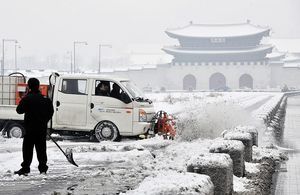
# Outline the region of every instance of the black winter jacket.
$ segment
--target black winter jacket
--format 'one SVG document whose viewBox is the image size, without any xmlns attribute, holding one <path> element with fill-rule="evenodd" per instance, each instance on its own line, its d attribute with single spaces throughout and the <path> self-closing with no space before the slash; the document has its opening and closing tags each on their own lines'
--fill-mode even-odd
<svg viewBox="0 0 300 195">
<path fill-rule="evenodd" d="M 17 113 L 21 114 L 25 113 L 24 119 L 26 134 L 32 134 L 30 133 L 39 134 L 45 134 L 47 129 L 47 124 L 48 122 L 51 118 L 54 112 L 52 103 L 50 99 L 46 97 L 44 97 L 39 91 L 37 92 L 30 92 L 23 98 L 22 99 L 16 109 Z"/>
</svg>

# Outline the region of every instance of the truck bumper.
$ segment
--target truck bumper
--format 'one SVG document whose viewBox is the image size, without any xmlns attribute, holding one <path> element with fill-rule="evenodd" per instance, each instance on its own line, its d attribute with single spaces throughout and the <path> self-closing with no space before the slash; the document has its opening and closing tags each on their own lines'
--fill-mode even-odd
<svg viewBox="0 0 300 195">
<path fill-rule="evenodd" d="M 150 129 L 151 123 L 147 122 L 133 122 L 133 131 L 132 135 L 139 135 L 144 134 Z"/>
</svg>

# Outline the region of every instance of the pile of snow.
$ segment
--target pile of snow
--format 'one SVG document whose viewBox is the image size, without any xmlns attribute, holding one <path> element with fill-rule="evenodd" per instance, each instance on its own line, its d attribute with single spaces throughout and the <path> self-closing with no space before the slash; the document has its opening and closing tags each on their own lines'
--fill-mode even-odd
<svg viewBox="0 0 300 195">
<path fill-rule="evenodd" d="M 192 166 L 195 167 L 221 167 L 226 168 L 232 166 L 232 161 L 229 155 L 220 153 L 221 154 L 210 153 L 206 153 L 208 154 L 200 154 L 191 158 L 187 163 L 187 164 Z"/>
<path fill-rule="evenodd" d="M 258 163 L 253 163 L 245 162 L 245 167 L 246 175 L 249 176 L 258 174 L 260 170 L 259 169 L 260 164 Z"/>
<path fill-rule="evenodd" d="M 156 136 L 150 139 L 140 140 L 136 141 L 136 144 L 138 144 L 150 150 L 153 150 L 162 149 L 172 144 L 174 144 L 175 143 L 171 140 L 167 140 L 162 137 L 164 136 L 160 136 L 156 135 Z"/>
<path fill-rule="evenodd" d="M 254 126 L 242 126 L 240 125 L 236 127 L 232 130 L 235 131 L 250 133 L 253 139 L 253 145 L 254 145 L 258 146 L 258 130 L 256 129 L 259 129 Z"/>
<path fill-rule="evenodd" d="M 245 150 L 244 149 L 244 146 L 242 142 L 240 141 L 235 140 L 231 140 L 215 139 L 214 143 L 210 146 L 210 150 L 209 151 L 214 153 L 218 153 L 222 152 L 222 153 L 236 150 L 241 151 Z"/>
<path fill-rule="evenodd" d="M 161 172 L 155 175 L 145 178 L 135 190 L 125 192 L 126 195 L 139 195 L 143 194 L 145 195 L 176 194 L 186 194 L 195 195 L 200 193 L 204 195 L 210 195 L 214 194 L 213 190 L 214 186 L 210 179 L 210 177 L 205 175 L 189 173 L 180 173 L 173 171 L 168 171 L 164 172 Z"/>
<path fill-rule="evenodd" d="M 157 157 L 154 160 L 155 170 L 175 170 L 179 172 L 185 172 L 186 170 L 187 165 L 187 161 L 191 159 L 193 157 L 198 155 L 199 154 L 209 153 L 209 146 L 212 144 L 213 140 L 205 139 L 206 140 L 200 139 L 198 139 L 191 142 L 182 142 L 174 140 L 172 144 L 168 146 L 163 150 L 159 150 L 151 152 Z"/>
<path fill-rule="evenodd" d="M 252 181 L 244 177 L 239 177 L 233 176 L 233 186 L 234 194 L 249 195 L 247 194 L 252 195 L 253 193 L 251 189 L 251 187 L 249 187 L 249 185 Z"/>
<path fill-rule="evenodd" d="M 235 139 L 242 140 L 252 140 L 252 137 L 250 133 L 241 132 L 237 131 L 233 132 L 235 131 L 229 131 L 224 135 L 224 139 L 229 140 L 237 140 Z"/>
<path fill-rule="evenodd" d="M 251 125 L 244 126 L 240 125 L 236 126 L 233 130 L 235 131 L 248 132 L 257 132 L 256 127 Z"/>
<path fill-rule="evenodd" d="M 288 156 L 287 152 L 285 152 L 281 150 L 278 150 L 274 145 L 274 148 L 269 148 L 255 147 L 254 145 L 253 150 L 253 159 L 255 162 L 259 162 L 264 158 L 270 158 L 276 161 L 281 162 L 287 160 L 288 160 Z"/>
<path fill-rule="evenodd" d="M 73 152 L 77 153 L 92 152 L 124 152 L 134 150 L 142 151 L 145 150 L 151 150 L 162 149 L 173 143 L 173 142 L 174 141 L 165 139 L 161 136 L 157 135 L 156 136 L 151 138 L 152 139 L 145 139 L 133 141 L 129 139 L 125 140 L 121 142 L 101 141 L 100 143 L 92 144 L 87 144 L 78 146 L 74 145 L 73 149 L 72 147 Z M 69 145 L 72 143 L 66 143 Z"/>
<path fill-rule="evenodd" d="M 6 137 L 5 139 L 4 137 L 0 135 L 0 143 L 3 142 L 4 142 L 6 141 Z"/>
<path fill-rule="evenodd" d="M 125 145 L 120 143 L 116 143 L 107 141 L 103 141 L 103 142 L 94 145 L 78 146 L 72 148 L 73 152 L 77 153 L 92 152 L 122 152 L 126 151 L 137 150 L 142 151 L 146 149 L 141 145 L 136 143 L 130 143 Z"/>
<path fill-rule="evenodd" d="M 107 163 L 112 162 L 122 162 L 135 163 L 139 164 L 142 160 L 149 162 L 153 160 L 153 157 L 149 150 L 141 151 L 134 149 L 134 150 L 123 152 L 86 152 L 76 156 L 76 162 L 81 165 L 83 165 L 81 166 L 95 163 L 94 164 L 103 162 Z"/>
</svg>

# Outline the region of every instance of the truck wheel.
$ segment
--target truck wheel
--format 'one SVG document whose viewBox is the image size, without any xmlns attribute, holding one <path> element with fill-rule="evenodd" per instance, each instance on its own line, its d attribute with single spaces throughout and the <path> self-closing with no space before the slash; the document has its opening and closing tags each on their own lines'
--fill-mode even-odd
<svg viewBox="0 0 300 195">
<path fill-rule="evenodd" d="M 22 138 L 24 136 L 25 130 L 23 126 L 17 123 L 13 123 L 9 125 L 7 129 L 7 134 L 8 138 Z"/>
<path fill-rule="evenodd" d="M 99 142 L 104 140 L 115 141 L 119 138 L 119 132 L 116 126 L 116 125 L 109 121 L 103 121 L 99 123 L 98 123 L 96 127 L 95 128 L 95 135 L 97 139 Z"/>
</svg>

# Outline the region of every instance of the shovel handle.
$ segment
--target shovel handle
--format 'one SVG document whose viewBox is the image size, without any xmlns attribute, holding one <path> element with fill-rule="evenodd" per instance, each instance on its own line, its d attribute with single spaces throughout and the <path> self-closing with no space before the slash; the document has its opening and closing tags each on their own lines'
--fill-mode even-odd
<svg viewBox="0 0 300 195">
<path fill-rule="evenodd" d="M 67 156 L 66 154 L 62 149 L 52 137 L 47 131 L 47 134 L 50 138 L 56 145 L 67 158 Z"/>
<path fill-rule="evenodd" d="M 68 156 L 65 151 L 62 150 L 62 149 L 57 143 L 51 136 L 48 132 L 47 133 L 50 138 L 56 145 L 61 151 L 67 159 L 69 163 L 70 163 L 78 167 L 78 166 L 75 162 L 72 156 L 73 156 L 71 152 L 71 154 L 72 155 Z"/>
</svg>

